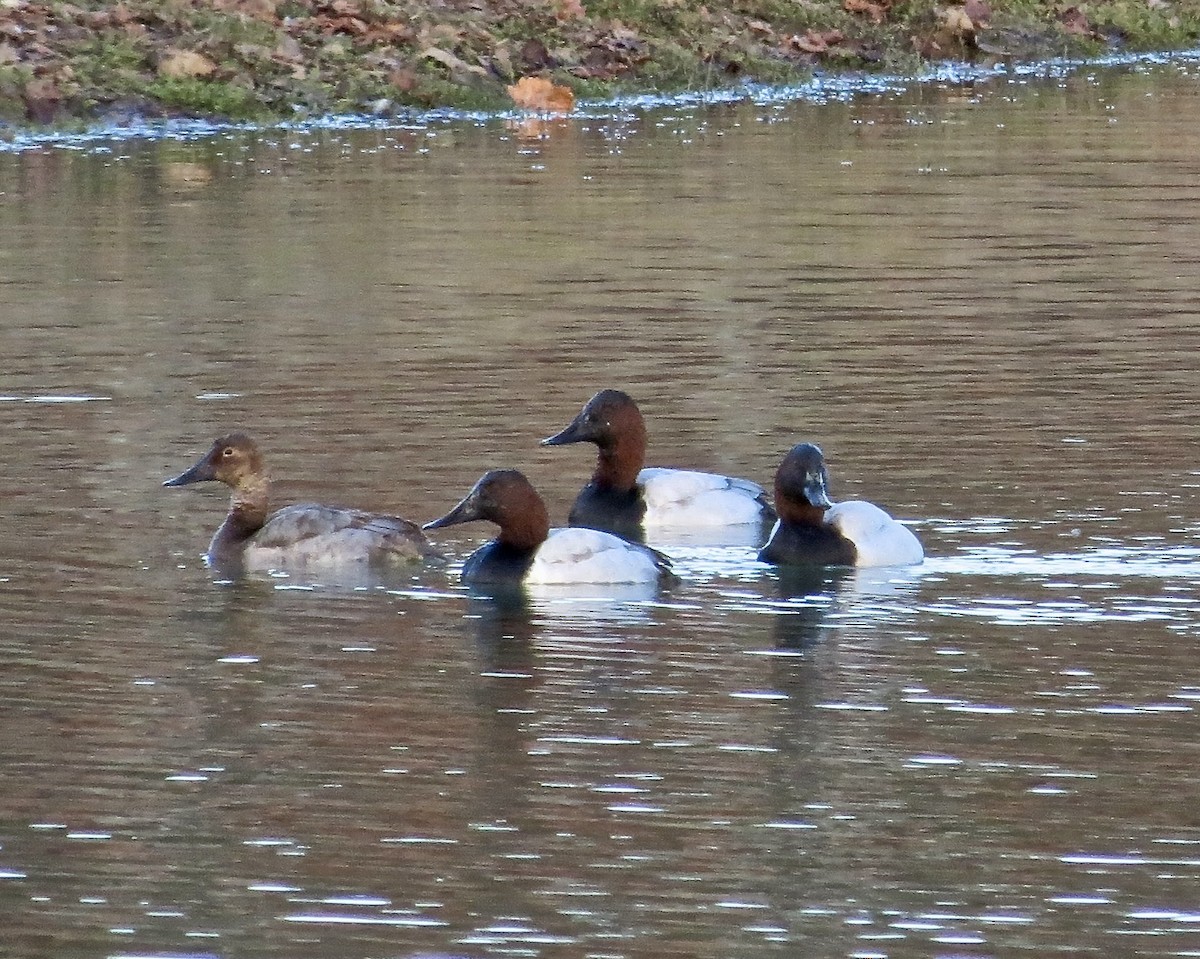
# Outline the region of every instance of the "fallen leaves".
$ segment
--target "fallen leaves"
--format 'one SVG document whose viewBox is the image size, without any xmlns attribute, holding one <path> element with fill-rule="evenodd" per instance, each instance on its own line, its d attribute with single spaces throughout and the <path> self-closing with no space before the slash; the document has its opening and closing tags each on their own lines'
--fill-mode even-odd
<svg viewBox="0 0 1200 959">
<path fill-rule="evenodd" d="M 891 0 L 852 0 L 843 0 L 843 9 L 847 12 L 854 14 L 861 14 L 867 16 L 872 22 L 877 24 L 882 23 L 891 7 Z"/>
<path fill-rule="evenodd" d="M 793 72 L 819 64 L 836 70 L 888 59 L 905 42 L 929 58 L 1000 55 L 1034 59 L 1105 42 L 1144 42 L 1131 27 L 1112 28 L 1114 3 L 1141 8 L 1140 22 L 1159 46 L 1180 44 L 1174 37 L 1192 37 L 1200 14 L 1184 14 L 1180 0 L 1059 0 L 1051 4 L 1004 5 L 1000 24 L 993 23 L 992 0 L 745 0 L 737 5 L 696 0 L 664 0 L 636 5 L 567 0 L 262 0 L 0 0 L 0 115 L 55 119 L 65 113 L 103 113 L 113 102 L 135 104 L 128 109 L 225 115 L 231 103 L 245 103 L 271 112 L 355 110 L 369 104 L 436 106 L 450 103 L 495 104 L 506 94 L 530 116 L 559 117 L 575 108 L 570 90 L 545 78 L 657 85 L 732 79 L 784 81 Z"/>
<path fill-rule="evenodd" d="M 574 107 L 574 93 L 568 88 L 554 83 L 547 78 L 530 76 L 521 77 L 515 84 L 506 87 L 508 94 L 517 106 L 527 111 L 551 114 L 568 114 Z"/>
<path fill-rule="evenodd" d="M 809 28 L 804 35 L 794 35 L 788 39 L 787 44 L 791 49 L 810 54 L 824 54 L 832 47 L 842 43 L 845 38 L 844 34 L 839 30 L 817 31 Z"/>
<path fill-rule="evenodd" d="M 208 77 L 214 74 L 217 69 L 216 63 L 204 55 L 195 51 L 168 49 L 165 56 L 159 61 L 158 72 L 160 76 L 175 79 Z"/>
</svg>

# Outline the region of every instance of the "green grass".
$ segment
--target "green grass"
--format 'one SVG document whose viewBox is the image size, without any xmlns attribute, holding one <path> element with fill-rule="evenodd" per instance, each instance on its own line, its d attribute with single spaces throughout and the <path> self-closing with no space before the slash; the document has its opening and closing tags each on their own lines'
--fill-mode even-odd
<svg viewBox="0 0 1200 959">
<path fill-rule="evenodd" d="M 252 119 L 264 115 L 267 111 L 255 95 L 254 91 L 234 83 L 195 78 L 174 78 L 160 77 L 147 84 L 142 93 L 170 109 L 202 116 L 227 117 L 231 119 Z"/>
</svg>

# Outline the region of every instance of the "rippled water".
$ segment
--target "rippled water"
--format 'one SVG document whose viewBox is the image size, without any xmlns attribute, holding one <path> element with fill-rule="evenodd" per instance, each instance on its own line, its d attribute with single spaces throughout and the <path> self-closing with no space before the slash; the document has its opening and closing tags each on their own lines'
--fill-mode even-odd
<svg viewBox="0 0 1200 959">
<path fill-rule="evenodd" d="M 495 119 L 365 130 L 230 132 L 191 142 L 117 141 L 85 149 L 42 148 L 0 156 L 1 515 L 0 636 L 0 938 L 15 956 L 834 956 L 1187 955 L 1200 953 L 1200 823 L 1196 822 L 1200 527 L 1198 508 L 1200 74 L 1179 63 L 866 93 L 845 101 L 669 105 L 523 128 Z M 429 519 L 444 512 L 491 465 L 525 469 L 560 520 L 591 467 L 587 450 L 538 448 L 600 386 L 631 390 L 650 420 L 652 462 L 718 469 L 768 482 L 783 451 L 802 438 L 823 444 L 838 498 L 867 497 L 912 523 L 930 557 L 920 568 L 797 578 L 756 564 L 753 547 L 670 546 L 683 583 L 662 596 L 541 593 L 505 604 L 468 595 L 449 568 L 353 585 L 279 578 L 217 583 L 198 558 L 226 505 L 216 489 L 161 489 L 223 430 L 249 427 L 268 451 L 280 502 L 316 498 Z M 438 539 L 459 559 L 488 533 L 461 526 Z"/>
</svg>

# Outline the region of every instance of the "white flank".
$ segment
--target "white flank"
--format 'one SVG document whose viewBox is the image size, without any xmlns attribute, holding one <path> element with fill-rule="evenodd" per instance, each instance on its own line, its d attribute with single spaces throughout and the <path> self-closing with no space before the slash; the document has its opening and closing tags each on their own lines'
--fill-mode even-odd
<svg viewBox="0 0 1200 959">
<path fill-rule="evenodd" d="M 529 584 L 547 585 L 577 583 L 648 583 L 657 582 L 660 572 L 653 557 L 648 551 L 606 532 L 574 527 L 552 529 L 547 540 L 538 549 L 535 558 L 524 579 Z"/>
<path fill-rule="evenodd" d="M 923 548 L 914 534 L 879 507 L 864 501 L 846 501 L 835 504 L 825 514 L 825 522 L 853 543 L 858 553 L 857 567 L 901 566 L 921 563 L 924 557 Z"/>
<path fill-rule="evenodd" d="M 378 535 L 363 529 L 343 529 L 336 532 L 312 536 L 286 546 L 264 547 L 252 544 L 243 551 L 243 564 L 247 570 L 266 571 L 293 568 L 312 568 L 335 567 L 369 563 L 373 551 L 379 550 Z"/>
<path fill-rule="evenodd" d="M 638 474 L 638 482 L 643 486 L 643 497 L 647 505 L 644 522 L 648 526 L 725 526 L 758 523 L 762 516 L 762 506 L 757 499 L 764 494 L 762 488 L 749 481 L 710 473 L 664 468 L 645 468 Z"/>
</svg>

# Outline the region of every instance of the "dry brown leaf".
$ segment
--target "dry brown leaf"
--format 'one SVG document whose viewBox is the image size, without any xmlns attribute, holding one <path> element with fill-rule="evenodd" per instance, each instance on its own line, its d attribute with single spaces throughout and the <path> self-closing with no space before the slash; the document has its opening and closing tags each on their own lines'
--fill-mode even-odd
<svg viewBox="0 0 1200 959">
<path fill-rule="evenodd" d="M 218 69 L 214 62 L 202 54 L 194 51 L 178 50 L 168 50 L 166 56 L 159 62 L 158 71 L 161 76 L 178 79 L 185 78 L 206 77 L 211 75 Z"/>
<path fill-rule="evenodd" d="M 871 0 L 843 0 L 843 7 L 847 12 L 866 15 L 875 23 L 881 23 L 885 18 L 890 2 L 878 3 Z"/>
<path fill-rule="evenodd" d="M 788 42 L 791 47 L 802 52 L 817 54 L 826 52 L 830 47 L 842 42 L 844 35 L 837 29 L 820 32 L 809 28 L 804 35 L 793 35 Z"/>
<path fill-rule="evenodd" d="M 547 78 L 528 76 L 519 79 L 515 84 L 507 86 L 507 91 L 517 106 L 523 109 L 536 112 L 564 114 L 571 112 L 574 106 L 574 95 L 569 88 L 555 84 Z"/>
<path fill-rule="evenodd" d="M 962 7 L 950 7 L 944 11 L 941 26 L 943 33 L 950 37 L 961 40 L 974 34 L 975 30 L 975 25 Z"/>
<path fill-rule="evenodd" d="M 586 12 L 580 0 L 556 0 L 555 7 L 555 15 L 557 20 L 561 22 L 586 18 Z"/>
</svg>

